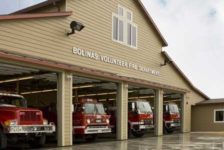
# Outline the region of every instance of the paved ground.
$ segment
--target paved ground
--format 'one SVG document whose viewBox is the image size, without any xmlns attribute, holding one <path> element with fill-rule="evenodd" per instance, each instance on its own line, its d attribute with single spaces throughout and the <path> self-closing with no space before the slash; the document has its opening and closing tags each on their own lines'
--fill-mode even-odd
<svg viewBox="0 0 224 150">
<path fill-rule="evenodd" d="M 56 148 L 47 148 L 44 150 L 224 150 L 224 133 L 188 133 L 186 134 L 180 134 L 166 135 L 159 137 L 146 137 L 134 139 L 132 139 L 125 141 L 116 141 L 104 142 L 100 142 L 85 144 L 79 144 L 72 147 Z"/>
</svg>

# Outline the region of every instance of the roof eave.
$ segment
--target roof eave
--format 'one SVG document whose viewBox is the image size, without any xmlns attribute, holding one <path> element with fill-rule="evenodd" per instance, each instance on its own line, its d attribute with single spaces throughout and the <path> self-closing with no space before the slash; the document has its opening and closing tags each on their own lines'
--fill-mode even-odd
<svg viewBox="0 0 224 150">
<path fill-rule="evenodd" d="M 213 102 L 209 103 L 204 103 L 198 102 L 200 103 L 196 103 L 194 106 L 208 105 L 214 104 L 212 105 L 219 104 L 224 104 L 224 102 L 215 102 L 211 103 Z"/>
<path fill-rule="evenodd" d="M 39 13 L 29 14 L 31 13 L 27 14 L 23 14 L 7 15 L 0 15 L 0 21 L 5 20 L 9 20 L 24 19 L 29 19 L 40 18 L 55 17 L 66 17 L 71 15 L 73 13 L 70 11 L 66 12 L 59 12 L 43 13 Z"/>
</svg>

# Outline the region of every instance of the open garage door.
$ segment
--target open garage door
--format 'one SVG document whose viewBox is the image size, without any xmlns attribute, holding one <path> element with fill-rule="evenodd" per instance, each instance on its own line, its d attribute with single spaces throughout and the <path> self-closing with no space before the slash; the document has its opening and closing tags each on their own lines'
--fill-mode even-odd
<svg viewBox="0 0 224 150">
<path fill-rule="evenodd" d="M 73 103 L 74 107 L 73 118 L 73 134 L 74 144 L 89 142 L 94 142 L 92 141 L 98 142 L 114 140 L 116 139 L 116 110 L 117 88 L 117 84 L 113 82 L 83 76 L 79 76 L 73 75 Z"/>
<path fill-rule="evenodd" d="M 165 90 L 164 92 L 163 99 L 163 126 L 164 132 L 165 134 L 180 133 L 181 131 L 181 127 L 182 121 L 181 123 L 182 117 L 182 105 L 183 99 L 182 94 L 178 93 L 174 91 Z"/>
<path fill-rule="evenodd" d="M 143 137 L 152 136 L 154 135 L 154 117 L 153 113 L 154 105 L 154 101 L 155 93 L 153 89 L 143 87 L 139 86 L 129 85 L 128 92 L 128 122 L 129 134 L 129 138 Z"/>
<path fill-rule="evenodd" d="M 55 108 L 57 101 L 57 73 L 45 70 L 14 65 L 1 63 L 0 66 L 0 118 L 1 126 L 0 131 L 2 138 L 1 139 L 3 143 L 2 147 L 6 146 L 10 147 L 14 146 L 19 148 L 24 147 L 28 148 L 45 146 L 48 139 L 48 135 L 54 136 L 55 132 L 55 126 L 46 120 L 54 117 L 48 115 L 47 111 L 50 107 Z M 56 142 L 52 145 L 56 146 Z M 54 118 L 55 119 L 50 121 L 56 120 L 58 118 Z"/>
</svg>

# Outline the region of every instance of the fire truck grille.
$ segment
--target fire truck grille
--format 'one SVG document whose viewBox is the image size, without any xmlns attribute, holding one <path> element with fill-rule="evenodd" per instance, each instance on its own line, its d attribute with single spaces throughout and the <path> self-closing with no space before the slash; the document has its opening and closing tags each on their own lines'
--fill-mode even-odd
<svg viewBox="0 0 224 150">
<path fill-rule="evenodd" d="M 144 124 L 150 125 L 153 124 L 153 120 L 149 119 L 145 119 L 147 120 L 144 120 Z"/>
<path fill-rule="evenodd" d="M 41 121 L 41 114 L 37 111 L 21 111 L 20 114 L 20 120 L 21 122 L 30 121 Z"/>
</svg>

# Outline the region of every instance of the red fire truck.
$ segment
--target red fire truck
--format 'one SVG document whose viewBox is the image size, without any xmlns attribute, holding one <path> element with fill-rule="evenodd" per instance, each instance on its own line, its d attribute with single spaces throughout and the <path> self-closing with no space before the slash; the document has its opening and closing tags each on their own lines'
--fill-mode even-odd
<svg viewBox="0 0 224 150">
<path fill-rule="evenodd" d="M 26 105 L 26 101 L 23 96 L 17 94 L 1 93 L 0 91 L 0 149 L 5 149 L 9 143 L 14 144 L 19 142 L 20 141 L 28 141 L 31 146 L 38 147 L 42 146 L 45 144 L 46 136 L 44 135 L 55 132 L 55 127 L 52 123 L 48 123 L 48 121 L 43 118 L 43 116 L 42 111 L 41 111 L 37 109 L 27 108 Z"/>
<path fill-rule="evenodd" d="M 164 131 L 168 133 L 171 133 L 180 128 L 180 114 L 177 104 L 173 103 L 165 103 L 163 106 L 163 119 L 164 127 Z"/>
<path fill-rule="evenodd" d="M 107 115 L 105 112 L 103 104 L 96 101 L 96 100 L 88 98 L 83 98 L 84 99 L 80 99 L 78 102 L 74 103 L 73 122 L 74 135 L 77 136 L 84 136 L 86 140 L 94 140 L 98 133 L 99 134 L 105 133 L 109 133 L 111 132 L 110 123 L 110 115 Z"/>
<path fill-rule="evenodd" d="M 93 99 L 89 98 L 83 98 L 78 100 L 72 105 L 74 105 L 73 118 L 73 130 L 74 138 L 85 138 L 86 141 L 91 141 L 95 140 L 95 139 L 98 134 L 109 133 L 111 132 L 110 123 L 110 115 L 106 115 L 103 104 Z M 44 110 L 47 119 L 48 117 L 49 121 L 54 121 L 56 125 L 57 121 L 56 109 L 53 107 Z"/>
<path fill-rule="evenodd" d="M 134 101 L 129 101 L 128 104 L 128 129 L 131 134 L 136 137 L 142 137 L 145 133 L 147 129 L 151 129 L 154 128 L 153 121 L 153 114 L 150 103 L 144 100 L 136 100 Z M 114 106 L 113 108 L 109 108 L 108 110 L 111 115 L 111 126 L 113 130 L 113 132 L 116 132 L 116 109 Z"/>
</svg>

